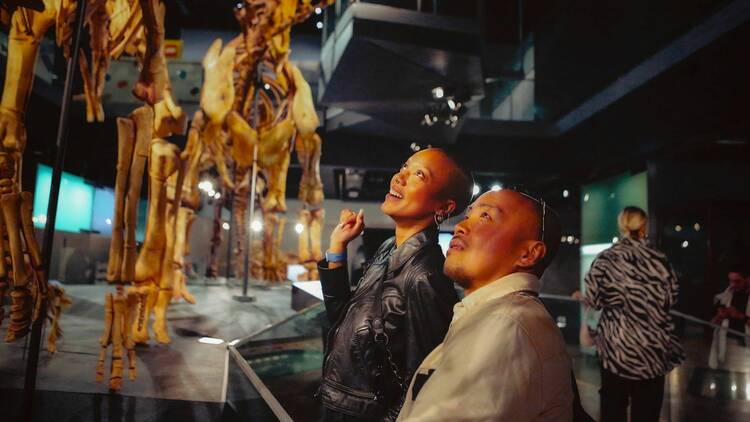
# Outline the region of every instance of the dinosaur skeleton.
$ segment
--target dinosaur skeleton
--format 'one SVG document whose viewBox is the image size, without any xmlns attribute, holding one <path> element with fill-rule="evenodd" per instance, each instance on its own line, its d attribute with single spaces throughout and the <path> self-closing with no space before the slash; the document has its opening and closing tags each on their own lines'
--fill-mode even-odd
<svg viewBox="0 0 750 422">
<path fill-rule="evenodd" d="M 229 43 L 238 51 L 235 63 L 235 97 L 233 112 L 248 124 L 258 143 L 258 167 L 265 181 L 265 195 L 261 195 L 260 205 L 263 215 L 262 259 L 254 257 L 252 270 L 255 277 L 276 282 L 286 278 L 286 260 L 280 250 L 286 211 L 286 180 L 292 149 L 296 147 L 303 173 L 300 189 L 300 198 L 304 203 L 307 212 L 300 215 L 300 222 L 307 226 L 300 242 L 300 257 L 305 263 L 308 271 L 304 278 L 316 278 L 314 262 L 322 257 L 319 238 L 324 214 L 320 208 L 323 198 L 322 184 L 319 172 L 321 141 L 315 131 L 319 123 L 313 104 L 311 90 L 298 68 L 288 61 L 292 25 L 307 19 L 317 7 L 325 7 L 331 4 L 331 0 L 316 2 L 309 0 L 246 0 L 235 9 L 235 16 L 242 28 L 242 34 Z M 236 232 L 235 276 L 243 275 L 244 270 L 244 248 L 246 244 L 245 215 L 248 203 L 246 192 L 239 190 L 234 196 L 233 206 Z M 235 178 L 243 186 L 249 167 L 237 164 Z"/>
</svg>

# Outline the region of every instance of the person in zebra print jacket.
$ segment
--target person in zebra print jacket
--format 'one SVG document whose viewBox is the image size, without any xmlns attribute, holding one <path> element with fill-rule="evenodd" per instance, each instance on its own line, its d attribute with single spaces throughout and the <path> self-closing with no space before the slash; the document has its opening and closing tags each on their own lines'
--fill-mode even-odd
<svg viewBox="0 0 750 422">
<path fill-rule="evenodd" d="M 641 208 L 627 207 L 619 214 L 618 225 L 622 239 L 596 257 L 585 279 L 586 290 L 583 299 L 586 305 L 603 312 L 597 327 L 595 339 L 601 362 L 602 382 L 600 396 L 602 420 L 608 422 L 626 421 L 628 405 L 630 401 L 632 420 L 641 422 L 658 421 L 663 399 L 664 376 L 684 360 L 684 352 L 674 331 L 674 325 L 669 313 L 676 301 L 678 292 L 678 279 L 665 254 L 648 245 L 646 239 L 647 214 Z"/>
</svg>

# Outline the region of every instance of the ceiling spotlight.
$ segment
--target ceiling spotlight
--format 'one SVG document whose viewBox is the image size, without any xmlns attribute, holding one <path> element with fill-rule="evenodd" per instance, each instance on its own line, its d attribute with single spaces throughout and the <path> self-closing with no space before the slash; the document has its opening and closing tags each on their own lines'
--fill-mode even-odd
<svg viewBox="0 0 750 422">
<path fill-rule="evenodd" d="M 319 22 L 316 23 L 316 28 L 318 29 L 322 29 L 323 27 L 323 23 L 319 21 Z"/>
<path fill-rule="evenodd" d="M 587 192 L 584 196 L 584 202 L 588 202 L 590 197 L 588 193 Z"/>
<path fill-rule="evenodd" d="M 221 198 L 221 194 L 220 192 L 216 192 L 214 196 L 214 199 L 218 199 L 217 200 Z"/>
<path fill-rule="evenodd" d="M 686 240 L 682 242 L 681 247 L 683 248 L 687 248 L 689 246 L 689 242 Z"/>
<path fill-rule="evenodd" d="M 295 232 L 299 234 L 303 233 L 304 229 L 304 225 L 301 223 L 297 223 L 295 226 Z"/>
<path fill-rule="evenodd" d="M 567 236 L 567 243 L 572 244 L 573 244 L 574 240 L 574 236 Z"/>
<path fill-rule="evenodd" d="M 421 122 L 422 124 L 427 126 L 431 126 L 434 124 L 429 114 L 425 114 L 424 116 L 424 120 Z"/>
<path fill-rule="evenodd" d="M 270 84 L 266 83 L 264 85 L 264 89 L 266 90 L 270 90 L 271 87 Z"/>
<path fill-rule="evenodd" d="M 617 238 L 619 237 L 613 237 L 612 239 L 612 243 L 617 243 L 619 239 Z"/>
<path fill-rule="evenodd" d="M 448 107 L 452 110 L 455 110 L 457 107 L 456 102 L 451 98 L 450 97 L 447 101 L 447 103 Z"/>
<path fill-rule="evenodd" d="M 568 198 L 569 196 L 569 191 L 566 189 L 564 189 L 562 195 L 563 193 L 563 198 Z"/>
<path fill-rule="evenodd" d="M 475 184 L 474 183 L 472 190 L 472 194 L 475 195 L 479 194 L 481 190 L 480 186 Z"/>
<path fill-rule="evenodd" d="M 444 89 L 441 87 L 439 86 L 432 89 L 432 95 L 434 99 L 440 99 L 444 97 Z"/>
<path fill-rule="evenodd" d="M 695 231 L 699 231 L 701 230 L 701 226 L 700 224 L 696 222 L 694 225 L 694 229 Z"/>
<path fill-rule="evenodd" d="M 496 183 L 491 186 L 491 191 L 498 191 L 502 189 L 502 185 Z"/>
<path fill-rule="evenodd" d="M 263 226 L 262 222 L 259 220 L 254 220 L 251 224 L 251 229 L 255 232 L 259 232 L 262 230 Z"/>
<path fill-rule="evenodd" d="M 682 226 L 678 224 L 678 225 L 675 226 L 674 230 L 677 232 L 681 232 L 683 228 L 682 227 Z"/>
<path fill-rule="evenodd" d="M 230 224 L 227 222 L 223 222 L 222 224 L 222 228 L 227 231 L 230 229 Z"/>
<path fill-rule="evenodd" d="M 315 10 L 315 14 L 320 15 L 322 13 L 322 9 L 320 7 L 316 7 Z"/>
</svg>

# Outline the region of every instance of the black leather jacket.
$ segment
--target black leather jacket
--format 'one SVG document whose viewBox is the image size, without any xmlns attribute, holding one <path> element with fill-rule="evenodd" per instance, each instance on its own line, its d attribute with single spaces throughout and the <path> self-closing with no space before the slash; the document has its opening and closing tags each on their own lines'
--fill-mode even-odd
<svg viewBox="0 0 750 422">
<path fill-rule="evenodd" d="M 369 264 L 355 290 L 350 291 L 346 266 L 330 270 L 326 261 L 321 261 L 319 268 L 327 314 L 331 327 L 327 339 L 322 381 L 319 391 L 323 406 L 339 413 L 365 419 L 378 420 L 395 420 L 402 405 L 405 393 L 398 385 L 393 370 L 374 341 L 372 322 L 377 313 L 377 301 L 382 300 L 382 315 L 388 340 L 388 345 L 397 373 L 407 385 L 421 362 L 444 338 L 453 315 L 452 309 L 458 298 L 451 282 L 442 272 L 444 257 L 437 241 L 437 229 L 429 228 L 413 236 L 396 249 L 394 237 L 383 243 Z M 383 280 L 382 297 L 376 297 L 381 291 L 377 286 Z"/>
</svg>

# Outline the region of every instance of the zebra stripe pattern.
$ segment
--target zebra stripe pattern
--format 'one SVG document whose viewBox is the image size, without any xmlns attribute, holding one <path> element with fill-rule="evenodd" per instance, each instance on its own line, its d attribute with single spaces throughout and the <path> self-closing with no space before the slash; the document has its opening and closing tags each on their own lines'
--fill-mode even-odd
<svg viewBox="0 0 750 422">
<path fill-rule="evenodd" d="M 678 290 L 678 280 L 665 254 L 646 245 L 645 241 L 625 238 L 597 256 L 585 278 L 585 303 L 602 312 L 597 328 L 596 338 L 597 348 L 605 370 L 625 378 L 637 380 L 651 379 L 665 374 L 684 360 L 684 352 L 674 332 L 674 324 L 669 313 L 677 298 Z"/>
</svg>

